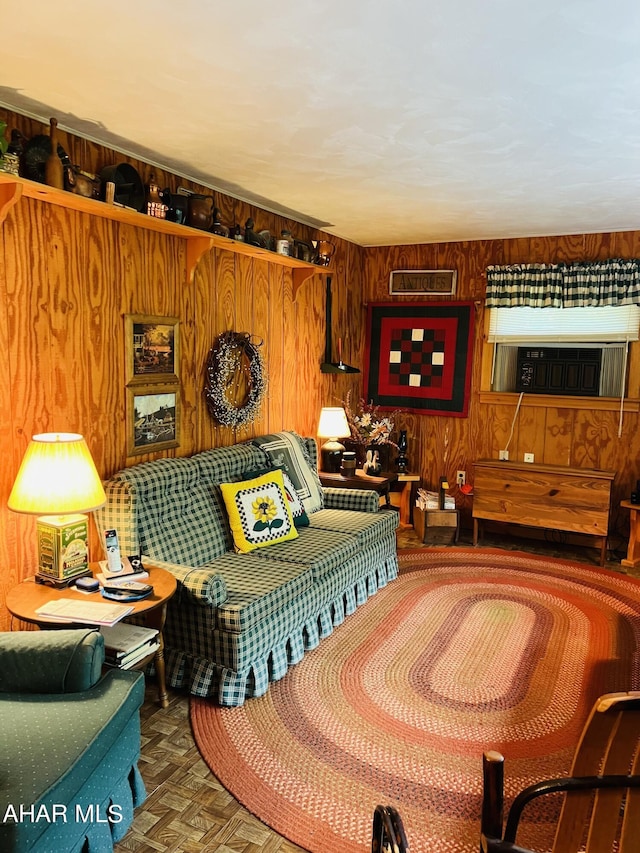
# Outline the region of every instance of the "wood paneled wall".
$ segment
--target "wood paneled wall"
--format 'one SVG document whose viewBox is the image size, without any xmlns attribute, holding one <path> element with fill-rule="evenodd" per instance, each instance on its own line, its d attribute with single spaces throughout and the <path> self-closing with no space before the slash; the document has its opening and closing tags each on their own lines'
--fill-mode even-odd
<svg viewBox="0 0 640 853">
<path fill-rule="evenodd" d="M 0 358 L 4 381 L 0 385 L 0 430 L 2 458 L 0 469 L 0 630 L 8 628 L 9 618 L 4 603 L 8 589 L 35 570 L 35 520 L 8 512 L 7 499 L 30 435 L 46 431 L 77 431 L 85 436 L 101 475 L 106 478 L 122 467 L 162 456 L 184 455 L 285 428 L 315 436 L 320 408 L 343 399 L 348 389 L 358 390 L 358 378 L 321 374 L 319 367 L 325 356 L 325 281 L 321 270 L 301 286 L 294 300 L 291 271 L 285 267 L 215 249 L 202 256 L 191 283 L 186 276 L 186 241 L 23 198 L 12 208 L 0 230 Z M 175 316 L 180 320 L 181 433 L 179 449 L 126 458 L 126 405 L 124 315 L 130 313 Z M 269 391 L 258 420 L 248 428 L 233 430 L 216 425 L 208 413 L 203 395 L 206 357 L 216 336 L 228 329 L 250 332 L 263 339 Z M 342 336 L 345 360 L 358 364 L 362 347 L 362 248 L 222 195 L 213 194 L 227 224 L 242 223 L 251 215 L 258 230 L 269 229 L 273 235 L 288 227 L 299 239 L 331 239 L 337 246 L 332 268 L 334 337 Z M 73 161 L 91 172 L 117 162 L 131 162 L 146 181 L 152 170 L 142 163 L 62 133 L 61 143 Z M 19 127 L 28 138 L 47 129 L 22 116 L 0 111 L 10 128 Z M 175 189 L 180 185 L 205 192 L 209 190 L 154 169 L 158 183 Z M 93 553 L 97 555 L 97 535 L 93 530 Z"/>
<path fill-rule="evenodd" d="M 321 272 L 303 285 L 294 300 L 290 270 L 265 261 L 248 259 L 215 248 L 201 259 L 192 282 L 186 280 L 186 241 L 22 198 L 10 212 L 0 231 L 0 357 L 5 379 L 0 385 L 0 631 L 10 624 L 4 602 L 7 590 L 35 569 L 35 527 L 34 520 L 8 512 L 7 499 L 30 435 L 41 431 L 70 430 L 84 434 L 104 478 L 122 467 L 162 455 L 185 455 L 284 427 L 313 436 L 321 406 L 338 404 L 350 389 L 356 397 L 362 393 L 361 376 L 320 374 L 325 332 L 324 278 Z M 443 473 L 454 480 L 456 470 L 465 469 L 473 481 L 473 460 L 497 455 L 509 434 L 517 400 L 481 394 L 485 269 L 488 264 L 567 261 L 640 255 L 640 232 L 375 248 L 364 249 L 215 192 L 216 203 L 229 225 L 253 215 L 257 230 L 290 228 L 299 239 L 330 238 L 338 247 L 332 264 L 334 356 L 337 336 L 343 339 L 343 358 L 362 368 L 367 302 L 387 300 L 390 270 L 454 268 L 459 272 L 456 299 L 476 301 L 475 349 L 469 417 L 463 419 L 403 414 L 399 426 L 408 428 L 410 465 L 432 487 Z M 124 315 L 128 313 L 168 315 L 180 318 L 181 443 L 175 450 L 126 458 L 125 417 Z M 622 437 L 617 436 L 618 414 L 615 410 L 531 405 L 524 399 L 509 450 L 515 456 L 534 451 L 537 461 L 615 469 L 614 505 L 627 496 L 639 475 L 640 446 L 637 409 L 625 413 Z M 270 389 L 259 419 L 249 429 L 229 430 L 212 422 L 203 399 L 204 363 L 215 337 L 229 328 L 262 336 Z M 112 163 L 130 162 L 147 181 L 152 170 L 146 164 L 62 133 L 61 143 L 73 162 L 92 172 Z M 0 117 L 29 137 L 48 129 L 25 117 L 0 110 Z M 210 191 L 154 168 L 159 185 Z M 467 523 L 471 500 L 458 496 Z M 617 522 L 623 531 L 628 521 L 622 513 Z"/>
<path fill-rule="evenodd" d="M 410 467 L 420 473 L 426 485 L 435 488 L 442 474 L 454 484 L 456 470 L 466 470 L 469 483 L 473 481 L 473 463 L 478 458 L 498 458 L 498 451 L 506 446 L 516 410 L 518 395 L 491 395 L 482 391 L 482 362 L 485 322 L 486 266 L 494 264 L 531 263 L 553 263 L 640 256 L 640 231 L 630 232 L 371 248 L 365 250 L 364 283 L 365 301 L 418 301 L 426 297 L 389 296 L 389 273 L 395 269 L 456 269 L 458 273 L 455 300 L 475 300 L 475 338 L 469 414 L 467 418 L 415 415 L 403 415 L 401 426 L 408 428 Z M 625 408 L 622 435 L 618 437 L 619 405 L 613 401 L 606 407 L 573 400 L 570 406 L 550 401 L 544 405 L 532 395 L 523 398 L 509 447 L 511 458 L 522 460 L 524 452 L 533 452 L 537 462 L 616 471 L 612 495 L 612 543 L 626 548 L 625 537 L 628 531 L 628 514 L 618 507 L 620 500 L 628 497 L 640 474 L 640 439 L 638 407 L 638 343 L 632 347 L 632 369 L 629 393 L 634 400 Z M 463 523 L 470 524 L 471 500 L 453 489 L 463 512 Z"/>
</svg>

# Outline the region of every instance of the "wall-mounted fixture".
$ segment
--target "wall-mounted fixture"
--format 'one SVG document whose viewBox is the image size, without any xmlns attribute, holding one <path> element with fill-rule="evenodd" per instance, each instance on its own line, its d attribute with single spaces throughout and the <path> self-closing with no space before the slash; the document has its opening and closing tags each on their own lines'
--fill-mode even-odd
<svg viewBox="0 0 640 853">
<path fill-rule="evenodd" d="M 341 339 L 339 339 L 339 345 L 338 362 L 333 361 L 332 346 L 332 307 L 331 276 L 326 276 L 326 283 L 325 309 L 326 319 L 325 344 L 325 354 L 324 361 L 321 365 L 321 372 L 326 373 L 360 373 L 359 369 L 344 363 L 342 360 Z"/>
</svg>

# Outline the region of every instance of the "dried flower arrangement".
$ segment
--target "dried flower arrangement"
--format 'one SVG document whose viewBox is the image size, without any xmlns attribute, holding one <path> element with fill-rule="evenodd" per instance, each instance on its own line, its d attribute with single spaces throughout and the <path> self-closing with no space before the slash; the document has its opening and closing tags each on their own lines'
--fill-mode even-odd
<svg viewBox="0 0 640 853">
<path fill-rule="evenodd" d="M 357 407 L 352 407 L 351 398 L 351 392 L 347 392 L 343 405 L 351 432 L 351 440 L 361 445 L 389 445 L 397 450 L 397 444 L 390 438 L 396 426 L 394 420 L 390 415 L 381 416 L 379 406 L 361 399 Z M 393 414 L 398 414 L 399 410 Z"/>
</svg>

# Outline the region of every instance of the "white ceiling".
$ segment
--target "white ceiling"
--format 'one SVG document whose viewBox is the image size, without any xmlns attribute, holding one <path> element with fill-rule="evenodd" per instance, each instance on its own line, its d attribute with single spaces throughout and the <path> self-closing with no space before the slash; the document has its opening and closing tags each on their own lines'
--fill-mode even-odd
<svg viewBox="0 0 640 853">
<path fill-rule="evenodd" d="M 0 41 L 0 103 L 45 118 L 56 115 L 63 126 L 274 210 L 296 211 L 296 217 L 363 245 L 377 245 L 640 229 L 640 4 L 635 0 L 295 0 L 108 0 L 31 0 L 23 6 L 5 0 Z"/>
</svg>

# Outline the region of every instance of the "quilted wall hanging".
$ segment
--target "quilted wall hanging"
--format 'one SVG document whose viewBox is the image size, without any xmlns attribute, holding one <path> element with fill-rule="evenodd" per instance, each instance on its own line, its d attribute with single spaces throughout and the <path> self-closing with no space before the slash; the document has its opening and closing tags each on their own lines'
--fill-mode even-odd
<svg viewBox="0 0 640 853">
<path fill-rule="evenodd" d="M 473 343 L 473 302 L 450 302 L 370 303 L 368 307 L 368 317 L 364 385 L 366 399 L 383 408 L 398 408 L 417 413 L 467 417 L 468 409 Z"/>
</svg>

